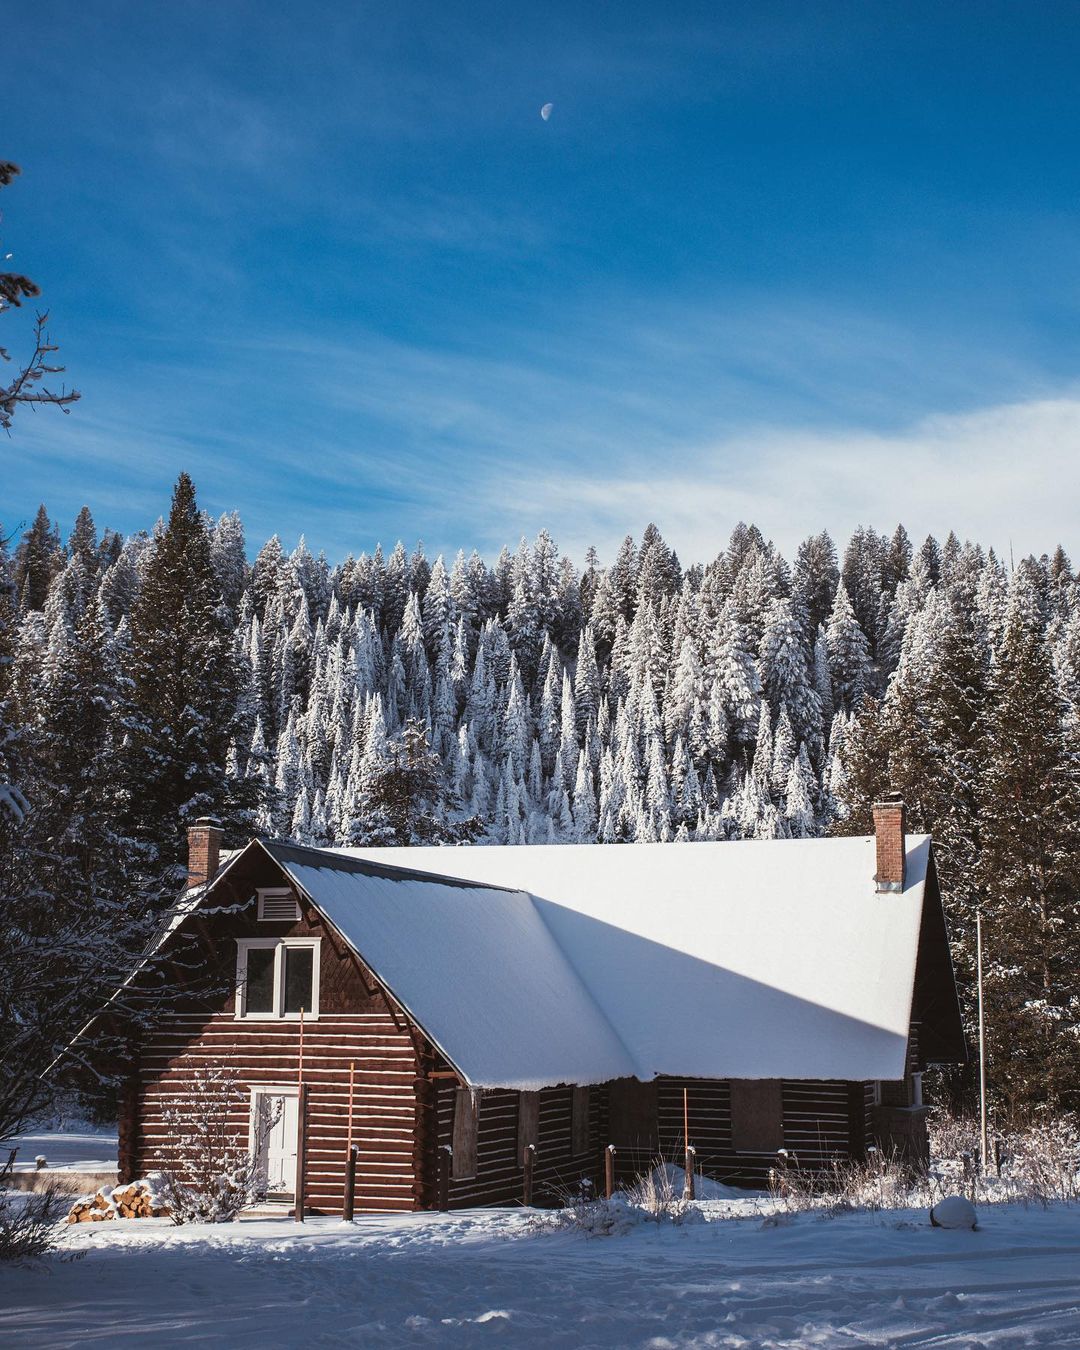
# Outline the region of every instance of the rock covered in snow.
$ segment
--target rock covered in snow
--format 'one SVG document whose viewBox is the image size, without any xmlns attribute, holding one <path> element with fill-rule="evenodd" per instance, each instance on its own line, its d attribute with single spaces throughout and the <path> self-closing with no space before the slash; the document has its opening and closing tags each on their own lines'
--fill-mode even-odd
<svg viewBox="0 0 1080 1350">
<path fill-rule="evenodd" d="M 975 1208 L 968 1199 L 960 1195 L 953 1195 L 944 1198 L 931 1208 L 930 1217 L 933 1226 L 946 1229 L 975 1229 L 977 1221 Z"/>
</svg>

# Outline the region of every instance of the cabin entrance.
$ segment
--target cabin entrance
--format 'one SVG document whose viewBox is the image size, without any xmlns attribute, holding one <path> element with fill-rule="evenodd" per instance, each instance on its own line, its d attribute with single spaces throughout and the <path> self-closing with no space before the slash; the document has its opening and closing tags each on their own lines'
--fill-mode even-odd
<svg viewBox="0 0 1080 1350">
<path fill-rule="evenodd" d="M 251 1119 L 250 1140 L 252 1152 L 256 1160 L 256 1200 L 293 1202 L 296 1175 L 298 1130 L 298 1090 L 294 1087 L 259 1087 L 251 1089 Z"/>
</svg>

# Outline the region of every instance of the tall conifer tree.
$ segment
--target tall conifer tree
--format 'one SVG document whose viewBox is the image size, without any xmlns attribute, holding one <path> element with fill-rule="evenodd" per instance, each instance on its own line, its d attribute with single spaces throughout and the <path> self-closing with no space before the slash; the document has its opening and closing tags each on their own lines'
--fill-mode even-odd
<svg viewBox="0 0 1080 1350">
<path fill-rule="evenodd" d="M 235 825 L 240 801 L 226 774 L 227 753 L 237 718 L 239 675 L 223 613 L 206 524 L 197 507 L 194 485 L 186 473 L 179 475 L 168 520 L 156 538 L 131 615 L 130 668 L 133 707 L 126 777 L 129 819 L 134 833 L 162 866 L 179 863 L 183 849 L 183 824 L 206 814 L 223 816 Z"/>
</svg>

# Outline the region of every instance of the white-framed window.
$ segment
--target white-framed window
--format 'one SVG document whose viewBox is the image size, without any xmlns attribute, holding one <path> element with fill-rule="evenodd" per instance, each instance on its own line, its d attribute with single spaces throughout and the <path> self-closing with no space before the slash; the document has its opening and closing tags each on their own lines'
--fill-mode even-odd
<svg viewBox="0 0 1080 1350">
<path fill-rule="evenodd" d="M 237 981 L 235 1015 L 240 1020 L 299 1020 L 302 1010 L 305 1020 L 317 1019 L 319 1012 L 320 938 L 247 938 L 237 940 Z"/>
<path fill-rule="evenodd" d="M 258 888 L 257 893 L 257 919 L 262 922 L 295 922 L 301 917 L 299 903 L 291 889 L 286 888 Z"/>
</svg>

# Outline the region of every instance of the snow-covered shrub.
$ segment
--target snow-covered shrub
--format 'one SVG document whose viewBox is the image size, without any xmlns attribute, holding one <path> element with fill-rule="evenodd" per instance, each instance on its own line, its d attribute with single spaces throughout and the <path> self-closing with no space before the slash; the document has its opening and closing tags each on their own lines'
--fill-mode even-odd
<svg viewBox="0 0 1080 1350">
<path fill-rule="evenodd" d="M 69 1196 L 60 1188 L 53 1184 L 34 1192 L 15 1192 L 9 1185 L 13 1169 L 13 1160 L 9 1160 L 0 1170 L 0 1261 L 25 1261 L 41 1256 L 56 1247 L 57 1224 L 67 1206 Z"/>
<path fill-rule="evenodd" d="M 557 1209 L 538 1213 L 531 1222 L 540 1231 L 557 1231 L 572 1230 L 590 1237 L 603 1237 L 614 1236 L 629 1232 L 643 1221 L 643 1214 L 629 1204 L 624 1194 L 619 1191 L 611 1199 L 577 1194 L 568 1196 L 566 1202 Z"/>
<path fill-rule="evenodd" d="M 772 1202 L 786 1212 L 820 1210 L 831 1215 L 857 1211 L 873 1211 L 924 1205 L 942 1194 L 933 1179 L 896 1152 L 872 1148 L 862 1160 L 837 1159 L 826 1169 L 800 1169 L 798 1165 L 774 1168 L 769 1175 L 769 1189 Z"/>
<path fill-rule="evenodd" d="M 645 1223 L 666 1223 L 679 1224 L 700 1219 L 700 1211 L 684 1197 L 684 1172 L 676 1166 L 659 1159 L 649 1172 L 641 1174 L 609 1199 L 597 1197 L 589 1185 L 557 1193 L 562 1201 L 560 1208 L 537 1217 L 537 1223 L 544 1229 L 572 1229 L 590 1236 L 609 1236 L 621 1234 Z"/>
<path fill-rule="evenodd" d="M 676 1168 L 660 1159 L 649 1172 L 636 1177 L 625 1189 L 626 1200 L 631 1207 L 639 1211 L 650 1220 L 658 1223 L 668 1221 L 677 1224 L 684 1222 L 692 1203 L 684 1197 L 684 1175 L 681 1169 Z"/>
<path fill-rule="evenodd" d="M 1074 1122 L 1067 1119 L 1047 1119 L 1007 1134 L 1003 1138 L 1002 1181 L 1012 1196 L 1045 1204 L 1055 1200 L 1073 1202 L 1080 1200 L 1080 1135 Z"/>
<path fill-rule="evenodd" d="M 948 1194 L 963 1194 L 976 1204 L 1016 1201 L 1023 1203 L 1075 1202 L 1080 1199 L 1080 1132 L 1070 1119 L 1050 1119 L 995 1133 L 1002 1171 L 993 1161 L 985 1171 L 980 1169 L 979 1121 L 938 1111 L 931 1116 L 931 1166 L 925 1171 L 910 1164 L 900 1155 L 884 1150 L 870 1150 L 865 1161 L 838 1161 L 825 1171 L 805 1171 L 795 1167 L 774 1170 L 769 1182 L 772 1201 L 787 1211 L 818 1209 L 830 1213 L 932 1206 Z"/>
<path fill-rule="evenodd" d="M 249 1150 L 248 1140 L 237 1132 L 229 1117 L 247 1105 L 247 1094 L 225 1068 L 198 1069 L 181 1103 L 166 1110 L 163 1117 L 171 1133 L 170 1149 L 177 1165 L 161 1174 L 157 1192 L 177 1225 L 192 1222 L 230 1222 L 254 1198 L 259 1148 Z M 263 1127 L 268 1133 L 275 1121 L 263 1121 Z"/>
<path fill-rule="evenodd" d="M 940 1107 L 931 1111 L 928 1122 L 931 1162 L 931 1177 L 940 1182 L 945 1190 L 959 1191 L 976 1198 L 973 1194 L 981 1151 L 979 1121 L 974 1117 L 956 1114 Z"/>
</svg>

